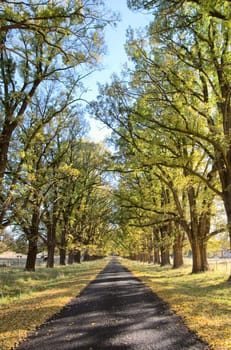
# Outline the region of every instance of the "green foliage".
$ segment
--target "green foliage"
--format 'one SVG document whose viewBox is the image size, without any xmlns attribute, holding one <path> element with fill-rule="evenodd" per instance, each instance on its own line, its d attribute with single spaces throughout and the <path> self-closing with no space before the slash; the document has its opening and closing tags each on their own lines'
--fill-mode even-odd
<svg viewBox="0 0 231 350">
<path fill-rule="evenodd" d="M 129 7 L 150 9 L 158 14 L 150 25 L 146 34 L 135 34 L 133 30 L 129 30 L 126 45 L 127 53 L 134 65 L 121 79 L 115 77 L 110 86 L 106 85 L 98 99 L 98 104 L 93 104 L 96 116 L 114 131 L 112 137 L 117 147 L 116 168 L 121 174 L 120 189 L 116 194 L 119 198 L 118 203 L 126 212 L 121 211 L 121 223 L 128 221 L 128 225 L 138 226 L 149 225 L 160 227 L 160 222 L 166 229 L 165 220 L 175 225 L 179 224 L 186 233 L 192 246 L 193 254 L 197 254 L 194 246 L 203 252 L 209 238 L 219 232 L 218 228 L 213 232 L 211 228 L 211 220 L 215 212 L 213 204 L 214 198 L 223 200 L 227 215 L 228 223 L 230 222 L 229 210 L 231 201 L 229 164 L 230 144 L 229 140 L 230 106 L 230 70 L 227 58 L 229 54 L 231 33 L 227 19 L 230 15 L 227 1 L 217 2 L 210 1 L 205 4 L 188 1 L 179 2 L 165 1 L 128 1 Z M 194 267 L 196 272 L 202 267 Z M 141 178 L 147 176 L 146 182 Z"/>
<path fill-rule="evenodd" d="M 76 107 L 76 103 L 79 99 L 83 91 L 82 78 L 92 70 L 93 64 L 95 69 L 99 56 L 104 53 L 103 40 L 103 32 L 106 25 L 114 22 L 112 16 L 106 12 L 102 2 L 93 5 L 91 1 L 85 1 L 84 5 L 78 1 L 69 1 L 62 3 L 58 1 L 38 3 L 37 1 L 11 2 L 5 0 L 1 6 L 0 17 L 2 25 L 0 29 L 0 38 L 1 42 L 0 57 L 1 98 L 0 103 L 1 118 L 0 123 L 0 136 L 1 140 L 0 149 L 1 154 L 0 171 L 0 183 L 1 199 L 0 222 L 8 220 L 7 215 L 13 202 L 12 191 L 23 170 L 30 171 L 31 165 L 25 157 L 33 158 L 31 151 L 33 145 L 38 148 L 47 141 L 42 129 L 48 126 L 52 119 L 59 119 L 60 126 L 64 121 L 65 115 L 69 113 L 71 104 L 72 114 Z M 35 180 L 30 173 L 31 181 Z"/>
<path fill-rule="evenodd" d="M 16 243 L 13 238 L 9 231 L 6 229 L 0 233 L 0 253 L 2 253 L 6 251 L 15 251 L 16 249 Z"/>
</svg>

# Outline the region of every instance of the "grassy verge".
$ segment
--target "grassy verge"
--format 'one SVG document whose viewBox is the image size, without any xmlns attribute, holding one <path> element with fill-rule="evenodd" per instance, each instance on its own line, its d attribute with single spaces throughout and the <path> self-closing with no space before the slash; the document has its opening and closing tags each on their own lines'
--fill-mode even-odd
<svg viewBox="0 0 231 350">
<path fill-rule="evenodd" d="M 174 270 L 170 267 L 166 268 L 162 268 L 148 264 L 134 262 L 123 259 L 122 263 L 163 299 L 168 302 L 172 310 L 182 316 L 189 328 L 195 332 L 210 345 L 212 349 L 221 350 L 231 350 L 231 300 L 230 296 L 231 286 L 231 282 L 227 282 L 230 271 L 226 268 L 207 272 L 194 275 L 190 274 L 191 267 L 187 266 L 178 270 Z"/>
<path fill-rule="evenodd" d="M 62 307 L 80 292 L 104 267 L 108 263 L 108 259 L 103 259 L 78 265 L 59 267 L 52 269 L 47 269 L 44 267 L 38 268 L 35 273 L 24 272 L 22 269 L 4 268 L 0 268 L 0 350 L 6 350 L 11 349 L 15 346 L 40 324 L 54 314 L 60 311 Z"/>
</svg>

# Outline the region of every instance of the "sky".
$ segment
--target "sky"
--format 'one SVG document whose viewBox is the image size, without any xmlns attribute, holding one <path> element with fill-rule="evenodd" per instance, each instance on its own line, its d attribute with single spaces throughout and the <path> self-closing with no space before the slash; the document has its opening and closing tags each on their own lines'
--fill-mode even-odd
<svg viewBox="0 0 231 350">
<path fill-rule="evenodd" d="M 104 69 L 98 72 L 94 72 L 91 76 L 84 80 L 84 85 L 88 88 L 88 92 L 83 97 L 89 101 L 95 99 L 98 93 L 97 83 L 102 83 L 110 82 L 110 78 L 113 73 L 120 74 L 123 65 L 128 61 L 124 47 L 126 40 L 126 31 L 130 25 L 133 29 L 143 27 L 149 23 L 151 19 L 151 15 L 147 15 L 140 12 L 133 12 L 127 8 L 127 0 L 105 0 L 106 6 L 114 12 L 119 12 L 121 20 L 115 28 L 111 27 L 108 27 L 105 32 L 105 41 L 107 48 L 107 54 L 102 58 L 102 62 Z M 105 126 L 91 118 L 89 120 L 91 128 L 88 137 L 96 142 L 101 141 L 109 134 L 109 130 Z"/>
</svg>

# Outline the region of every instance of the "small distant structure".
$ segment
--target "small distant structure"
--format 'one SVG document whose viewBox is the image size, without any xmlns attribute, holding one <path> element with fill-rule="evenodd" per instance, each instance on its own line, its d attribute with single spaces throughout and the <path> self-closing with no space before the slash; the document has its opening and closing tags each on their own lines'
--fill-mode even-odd
<svg viewBox="0 0 231 350">
<path fill-rule="evenodd" d="M 224 258 L 231 258 L 231 251 L 228 249 L 224 249 L 223 248 L 221 257 Z"/>
</svg>

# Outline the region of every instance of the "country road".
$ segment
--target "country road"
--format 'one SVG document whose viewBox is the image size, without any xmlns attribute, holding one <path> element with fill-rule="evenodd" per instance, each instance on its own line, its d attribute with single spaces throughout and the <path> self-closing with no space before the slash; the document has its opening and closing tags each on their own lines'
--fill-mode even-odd
<svg viewBox="0 0 231 350">
<path fill-rule="evenodd" d="M 202 350 L 209 349 L 207 345 L 202 342 L 191 332 L 186 327 L 180 317 L 174 314 L 161 299 L 156 296 L 150 289 L 143 284 L 115 259 L 113 258 L 106 267 L 87 288 L 58 314 L 44 324 L 30 337 L 18 346 L 18 350 L 110 350 L 155 350 L 159 349 L 166 350 Z"/>
</svg>

